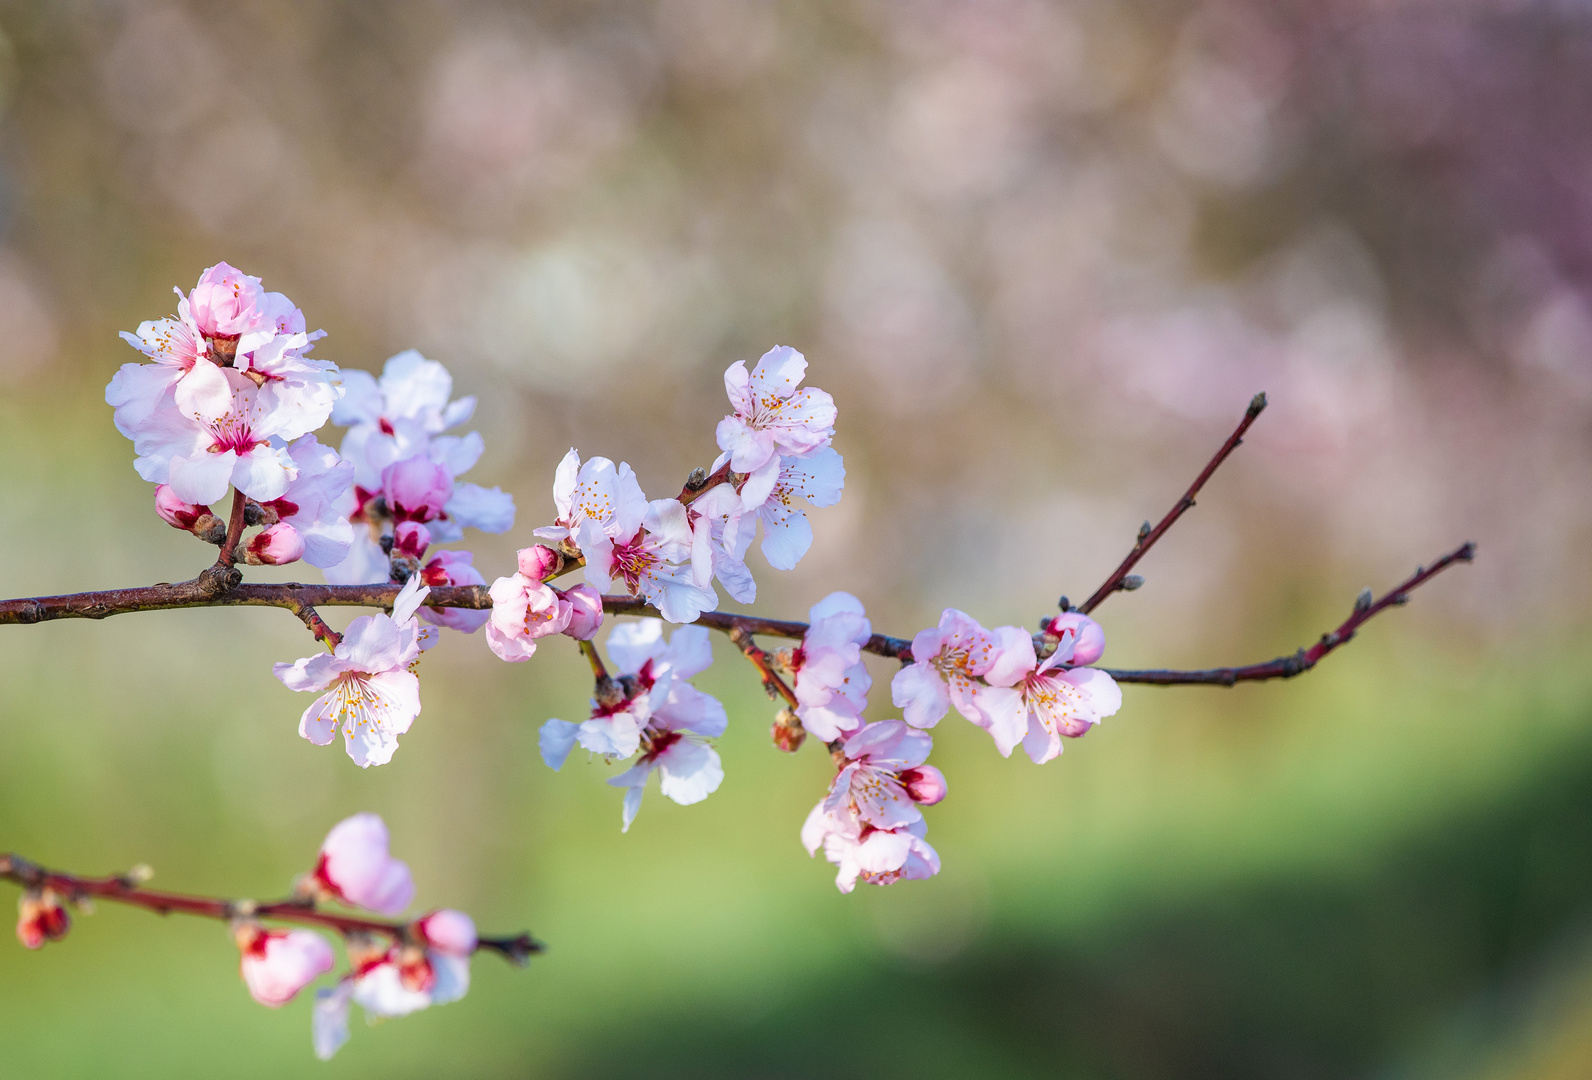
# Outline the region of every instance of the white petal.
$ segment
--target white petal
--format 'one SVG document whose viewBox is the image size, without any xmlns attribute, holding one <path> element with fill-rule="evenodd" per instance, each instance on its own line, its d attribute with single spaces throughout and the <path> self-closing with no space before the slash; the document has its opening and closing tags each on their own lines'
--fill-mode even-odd
<svg viewBox="0 0 1592 1080">
<path fill-rule="evenodd" d="M 681 805 L 690 805 L 701 801 L 718 789 L 724 777 L 720 756 L 710 746 L 683 739 L 660 754 L 656 763 L 660 776 L 660 787 L 663 795 Z"/>
<path fill-rule="evenodd" d="M 541 728 L 539 734 L 539 748 L 545 763 L 556 771 L 560 771 L 575 744 L 580 725 L 556 719 L 549 719 Z"/>
</svg>

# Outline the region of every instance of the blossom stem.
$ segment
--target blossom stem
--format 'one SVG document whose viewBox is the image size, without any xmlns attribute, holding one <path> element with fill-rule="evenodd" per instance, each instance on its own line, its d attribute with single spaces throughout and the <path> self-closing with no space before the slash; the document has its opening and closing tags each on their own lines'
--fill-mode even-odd
<svg viewBox="0 0 1592 1080">
<path fill-rule="evenodd" d="M 0 877 L 27 888 L 47 888 L 70 901 L 95 898 L 141 908 L 163 915 L 175 912 L 226 921 L 244 917 L 325 928 L 343 933 L 381 933 L 400 943 L 407 940 L 412 922 L 372 919 L 317 910 L 313 900 L 293 899 L 261 903 L 142 889 L 133 875 L 92 878 L 47 870 L 13 854 L 0 854 Z M 518 964 L 524 964 L 531 955 L 542 952 L 545 947 L 525 932 L 513 937 L 479 938 L 476 948 L 498 953 Z"/>
<path fill-rule="evenodd" d="M 578 643 L 581 651 L 588 661 L 593 673 L 594 678 L 599 684 L 609 679 L 609 675 L 593 641 L 589 640 L 580 640 Z"/>
<path fill-rule="evenodd" d="M 1084 614 L 1089 614 L 1113 593 L 1125 588 L 1124 582 L 1135 565 L 1176 521 L 1182 514 L 1195 505 L 1195 497 L 1217 469 L 1242 442 L 1242 437 L 1267 405 L 1266 395 L 1262 392 L 1255 395 L 1240 423 L 1179 500 L 1157 525 L 1147 531 L 1141 530 L 1133 548 L 1112 574 L 1077 610 Z"/>
<path fill-rule="evenodd" d="M 231 568 L 236 561 L 236 550 L 246 525 L 246 513 L 249 500 L 240 490 L 234 489 L 230 518 L 226 535 L 220 550 L 216 565 L 225 568 Z"/>
<path fill-rule="evenodd" d="M 752 636 L 752 631 L 745 620 L 736 620 L 728 631 L 729 638 L 761 673 L 763 686 L 770 698 L 783 697 L 793 710 L 798 706 L 798 701 L 791 689 L 770 665 L 767 653 L 757 646 Z"/>
</svg>

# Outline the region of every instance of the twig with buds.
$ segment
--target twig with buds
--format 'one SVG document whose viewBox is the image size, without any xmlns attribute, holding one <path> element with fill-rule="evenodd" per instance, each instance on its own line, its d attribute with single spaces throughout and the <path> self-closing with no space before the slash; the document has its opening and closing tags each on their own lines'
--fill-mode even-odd
<svg viewBox="0 0 1592 1080">
<path fill-rule="evenodd" d="M 345 934 L 384 934 L 396 944 L 407 942 L 412 935 L 413 922 L 367 918 L 317 910 L 314 898 L 294 898 L 264 903 L 149 890 L 141 887 L 150 875 L 146 867 L 126 874 L 95 878 L 48 870 L 14 854 L 0 854 L 0 879 L 10 880 L 33 893 L 47 893 L 78 906 L 90 899 L 99 899 L 141 908 L 163 915 L 179 913 L 226 921 L 245 918 L 325 928 Z M 544 951 L 544 946 L 525 932 L 511 937 L 479 937 L 476 948 L 494 952 L 523 967 L 531 956 Z"/>
</svg>

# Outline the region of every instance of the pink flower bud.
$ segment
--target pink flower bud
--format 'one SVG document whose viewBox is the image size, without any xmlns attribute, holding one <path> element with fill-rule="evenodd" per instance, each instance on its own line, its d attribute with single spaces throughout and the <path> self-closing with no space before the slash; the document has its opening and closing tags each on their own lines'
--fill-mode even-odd
<svg viewBox="0 0 1592 1080">
<path fill-rule="evenodd" d="M 578 640 L 591 640 L 602 626 L 604 616 L 601 595 L 595 588 L 587 584 L 581 584 L 560 592 L 560 596 L 571 606 L 570 622 L 563 632 Z"/>
<path fill-rule="evenodd" d="M 335 825 L 324 842 L 313 877 L 327 892 L 351 905 L 390 915 L 401 913 L 413 899 L 414 883 L 406 863 L 389 857 L 386 825 L 378 815 L 362 812 Z"/>
<path fill-rule="evenodd" d="M 273 1008 L 286 1004 L 303 988 L 333 967 L 335 960 L 332 948 L 320 935 L 309 931 L 264 930 L 257 925 L 246 923 L 236 928 L 235 937 L 242 954 L 240 971 L 250 993 L 256 1001 Z"/>
<path fill-rule="evenodd" d="M 416 521 L 401 521 L 395 528 L 392 556 L 407 557 L 419 561 L 431 543 L 431 533 L 424 525 Z"/>
<path fill-rule="evenodd" d="M 1051 620 L 1045 631 L 1052 636 L 1059 638 L 1069 629 L 1075 633 L 1072 663 L 1078 665 L 1089 665 L 1098 661 L 1103 654 L 1105 643 L 1103 628 L 1089 616 L 1075 611 L 1059 614 Z"/>
<path fill-rule="evenodd" d="M 261 325 L 265 318 L 263 309 L 264 293 L 260 279 L 248 276 L 223 261 L 204 271 L 189 298 L 191 313 L 201 332 L 208 336 L 235 337 Z"/>
<path fill-rule="evenodd" d="M 381 476 L 389 508 L 397 521 L 411 520 L 425 523 L 441 517 L 447 502 L 453 493 L 453 481 L 446 469 L 423 455 L 417 455 L 386 467 Z"/>
<path fill-rule="evenodd" d="M 562 557 L 551 548 L 541 544 L 537 544 L 517 552 L 518 570 L 527 578 L 534 581 L 544 581 L 561 565 Z"/>
<path fill-rule="evenodd" d="M 60 904 L 54 892 L 49 889 L 28 889 L 19 899 L 19 918 L 17 928 L 17 935 L 22 944 L 30 949 L 39 949 L 48 941 L 59 940 L 65 936 L 70 926 L 70 916 Z"/>
<path fill-rule="evenodd" d="M 416 923 L 422 937 L 431 948 L 460 957 L 468 957 L 475 951 L 478 940 L 475 924 L 468 914 L 449 909 L 441 909 L 425 916 Z"/>
<path fill-rule="evenodd" d="M 778 713 L 771 729 L 771 738 L 777 749 L 787 753 L 795 753 L 806 739 L 806 731 L 796 713 L 788 708 L 783 708 Z"/>
<path fill-rule="evenodd" d="M 173 527 L 185 531 L 192 531 L 199 518 L 213 513 L 208 506 L 187 503 L 178 497 L 169 485 L 161 484 L 156 486 L 155 497 L 155 506 L 160 517 Z"/>
<path fill-rule="evenodd" d="M 902 785 L 913 800 L 922 805 L 933 805 L 943 800 L 947 792 L 946 780 L 942 772 L 933 766 L 925 764 L 900 772 L 899 778 Z"/>
<path fill-rule="evenodd" d="M 298 561 L 304 555 L 305 543 L 300 533 L 291 524 L 279 523 L 260 532 L 250 539 L 247 546 L 247 561 L 251 564 L 282 565 Z"/>
</svg>

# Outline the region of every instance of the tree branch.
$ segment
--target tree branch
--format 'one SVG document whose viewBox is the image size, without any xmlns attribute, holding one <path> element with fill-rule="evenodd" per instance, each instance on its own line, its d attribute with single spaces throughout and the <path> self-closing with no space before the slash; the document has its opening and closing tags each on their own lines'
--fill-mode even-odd
<svg viewBox="0 0 1592 1080">
<path fill-rule="evenodd" d="M 1152 685 L 1212 685 L 1231 686 L 1239 682 L 1261 681 L 1294 677 L 1310 670 L 1324 657 L 1351 639 L 1362 624 L 1389 607 L 1400 606 L 1408 602 L 1410 592 L 1454 563 L 1473 561 L 1477 545 L 1468 542 L 1426 567 L 1420 567 L 1412 576 L 1378 599 L 1373 600 L 1369 589 L 1362 592 L 1349 617 L 1334 630 L 1324 634 L 1312 647 L 1299 649 L 1295 654 L 1241 667 L 1229 667 L 1198 670 L 1129 670 L 1101 669 L 1118 681 Z"/>
<path fill-rule="evenodd" d="M 793 709 L 797 708 L 799 703 L 793 691 L 771 667 L 766 652 L 756 645 L 746 620 L 735 620 L 727 632 L 731 641 L 761 673 L 763 686 L 770 698 L 783 697 L 788 705 Z"/>
<path fill-rule="evenodd" d="M 332 929 L 344 934 L 364 932 L 385 934 L 398 943 L 408 939 L 412 922 L 373 919 L 316 910 L 313 901 L 293 899 L 264 903 L 200 896 L 143 889 L 131 875 L 88 878 L 42 868 L 19 856 L 4 853 L 0 858 L 0 877 L 28 888 L 48 888 L 68 901 L 96 898 L 141 908 L 163 915 L 175 912 L 225 921 L 245 917 Z M 479 937 L 476 950 L 489 949 L 522 966 L 531 955 L 542 952 L 545 947 L 525 932 L 513 937 Z"/>
<path fill-rule="evenodd" d="M 1115 591 L 1136 588 L 1137 584 L 1125 584 L 1130 571 L 1182 514 L 1195 505 L 1195 497 L 1216 470 L 1242 442 L 1242 437 L 1267 405 L 1266 395 L 1262 392 L 1254 396 L 1243 419 L 1181 498 L 1154 528 L 1142 529 L 1132 550 L 1112 574 L 1077 610 L 1088 615 Z"/>
</svg>

